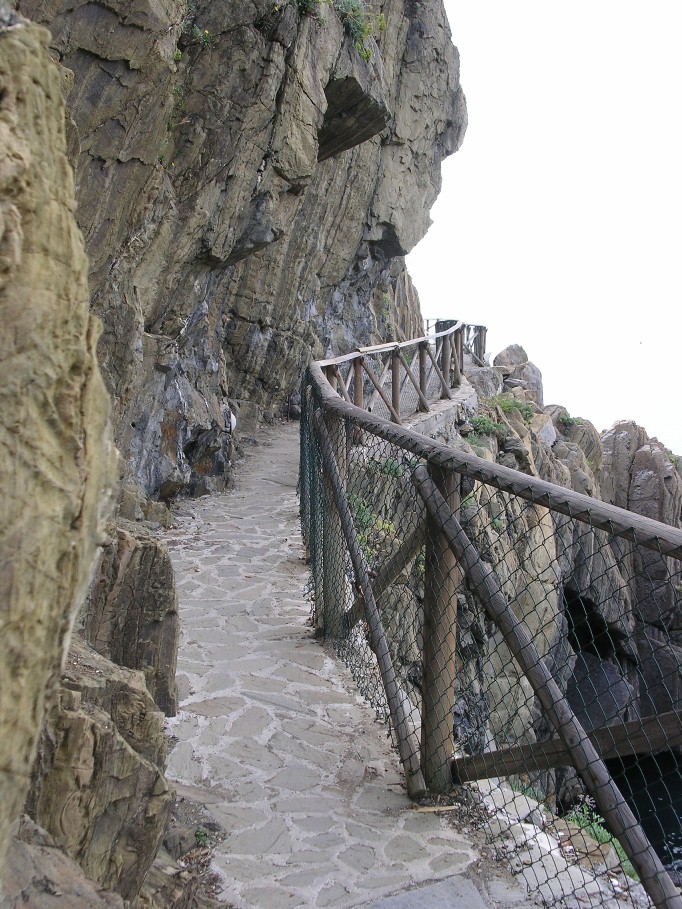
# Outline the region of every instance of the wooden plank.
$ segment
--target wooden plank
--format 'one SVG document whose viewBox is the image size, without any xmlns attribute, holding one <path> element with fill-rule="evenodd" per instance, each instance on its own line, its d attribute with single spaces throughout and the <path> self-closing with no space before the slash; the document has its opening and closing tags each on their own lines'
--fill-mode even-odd
<svg viewBox="0 0 682 909">
<path fill-rule="evenodd" d="M 308 368 L 326 407 L 334 409 L 356 425 L 433 463 L 567 515 L 574 519 L 632 541 L 644 547 L 682 560 L 682 530 L 653 520 L 520 472 L 454 449 L 402 426 L 397 426 L 348 404 L 331 391 L 318 365 L 314 363 Z"/>
<path fill-rule="evenodd" d="M 339 388 L 340 387 L 342 396 L 347 402 L 352 403 L 352 401 L 348 389 L 346 381 L 344 379 L 338 366 L 335 366 L 335 373 Z"/>
<path fill-rule="evenodd" d="M 538 652 L 526 629 L 514 613 L 492 568 L 482 560 L 480 554 L 457 521 L 426 468 L 420 465 L 413 472 L 413 483 L 424 500 L 428 513 L 439 526 L 468 581 L 502 634 L 506 643 L 530 684 L 549 721 L 562 739 L 571 756 L 571 762 L 583 780 L 611 831 L 617 836 L 657 909 L 682 909 L 682 899 L 656 853 L 571 708 Z"/>
<path fill-rule="evenodd" d="M 558 736 L 548 740 L 531 744 L 519 745 L 471 756 L 454 758 L 452 764 L 453 781 L 460 783 L 493 777 L 510 775 L 571 765 L 571 756 L 563 742 Z M 588 737 L 603 760 L 640 754 L 651 754 L 667 748 L 682 746 L 682 711 L 673 711 L 659 716 L 643 718 L 589 732 Z"/>
</svg>

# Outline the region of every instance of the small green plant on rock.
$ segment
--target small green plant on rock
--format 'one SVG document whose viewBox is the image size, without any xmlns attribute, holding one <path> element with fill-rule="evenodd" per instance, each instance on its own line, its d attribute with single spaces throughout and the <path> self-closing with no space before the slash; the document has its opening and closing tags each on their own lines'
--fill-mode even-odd
<svg viewBox="0 0 682 909">
<path fill-rule="evenodd" d="M 631 878 L 638 881 L 639 877 L 626 855 L 624 850 L 620 843 L 609 831 L 605 825 L 605 821 L 597 811 L 594 801 L 590 796 L 586 796 L 581 804 L 566 815 L 566 820 L 576 825 L 588 836 L 600 844 L 612 846 L 616 852 L 621 863 L 624 873 Z"/>
<path fill-rule="evenodd" d="M 333 4 L 344 26 L 345 30 L 353 42 L 355 48 L 363 60 L 368 61 L 372 54 L 366 43 L 373 31 L 373 24 L 369 13 L 362 0 L 333 0 Z"/>
<path fill-rule="evenodd" d="M 197 846 L 201 847 L 205 847 L 208 843 L 208 831 L 204 828 L 200 826 L 196 828 L 195 833 L 195 839 Z"/>
<path fill-rule="evenodd" d="M 313 17 L 317 16 L 319 9 L 322 4 L 323 0 L 295 0 L 299 11 L 303 15 L 313 16 Z"/>
<path fill-rule="evenodd" d="M 568 414 L 564 414 L 558 418 L 558 422 L 565 428 L 570 428 L 570 427 L 584 424 L 584 419 L 579 417 L 572 417 Z"/>
<path fill-rule="evenodd" d="M 475 432 L 480 435 L 495 436 L 499 436 L 503 437 L 506 433 L 505 427 L 499 423 L 486 416 L 476 416 L 471 419 L 471 424 Z"/>
<path fill-rule="evenodd" d="M 203 27 L 198 23 L 197 18 L 198 14 L 196 0 L 188 0 L 185 16 L 181 24 L 181 30 L 180 43 L 183 47 L 189 44 L 197 44 L 204 49 L 210 48 L 212 42 L 212 37 L 208 29 Z M 174 58 L 177 62 L 182 56 L 182 51 L 179 47 L 175 53 Z"/>
<path fill-rule="evenodd" d="M 492 407 L 498 407 L 503 413 L 508 414 L 515 410 L 519 413 L 525 423 L 529 425 L 532 421 L 534 413 L 533 405 L 527 402 L 521 401 L 510 395 L 504 394 L 500 394 L 488 399 L 487 403 Z"/>
<path fill-rule="evenodd" d="M 329 2 L 337 12 L 346 32 L 352 41 L 357 52 L 363 60 L 368 61 L 371 57 L 371 51 L 367 43 L 374 30 L 375 24 L 378 31 L 383 31 L 386 27 L 385 16 L 381 14 L 375 18 L 365 4 L 364 0 L 296 0 L 296 4 L 300 14 L 318 18 L 320 8 L 324 2 Z"/>
</svg>

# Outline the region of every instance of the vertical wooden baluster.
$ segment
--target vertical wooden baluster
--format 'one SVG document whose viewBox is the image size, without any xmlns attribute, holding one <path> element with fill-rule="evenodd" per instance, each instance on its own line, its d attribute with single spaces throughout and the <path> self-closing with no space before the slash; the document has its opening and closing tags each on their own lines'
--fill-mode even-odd
<svg viewBox="0 0 682 909">
<path fill-rule="evenodd" d="M 432 518 L 428 518 L 427 527 L 424 588 L 422 737 L 421 742 L 422 768 L 428 789 L 433 792 L 447 792 L 452 786 L 450 768 L 454 747 L 454 692 L 456 645 L 457 590 L 462 582 L 462 574 L 457 561 L 439 527 Z M 459 510 L 460 475 L 431 466 L 429 471 L 434 481 L 453 511 Z"/>
<path fill-rule="evenodd" d="M 441 370 L 448 386 L 451 387 L 451 343 L 450 336 L 447 335 L 442 338 L 441 361 Z M 445 397 L 444 392 L 442 397 Z"/>
<path fill-rule="evenodd" d="M 399 351 L 397 347 L 391 354 L 392 390 L 392 405 L 396 414 L 400 415 L 400 366 Z"/>
<path fill-rule="evenodd" d="M 363 359 L 360 357 L 354 360 L 354 404 L 359 408 L 364 409 L 363 380 L 363 368 L 362 370 Z"/>
<path fill-rule="evenodd" d="M 427 368 L 427 355 L 426 346 L 429 342 L 423 342 L 419 344 L 419 381 L 420 389 L 425 398 L 427 395 L 427 387 L 428 383 Z"/>
</svg>

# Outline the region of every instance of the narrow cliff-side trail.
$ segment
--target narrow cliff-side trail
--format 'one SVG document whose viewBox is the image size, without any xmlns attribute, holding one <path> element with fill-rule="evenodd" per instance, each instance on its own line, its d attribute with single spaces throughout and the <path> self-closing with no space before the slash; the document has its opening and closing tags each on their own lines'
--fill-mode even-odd
<svg viewBox="0 0 682 909">
<path fill-rule="evenodd" d="M 477 851 L 468 837 L 456 832 L 440 815 L 415 811 L 404 790 L 396 756 L 387 737 L 387 728 L 375 721 L 372 709 L 361 700 L 346 669 L 314 636 L 310 621 L 311 605 L 305 591 L 309 576 L 300 534 L 296 488 L 298 464 L 298 427 L 290 423 L 262 433 L 238 468 L 234 492 L 180 503 L 168 540 L 177 576 L 183 632 L 178 663 L 180 712 L 171 729 L 178 740 L 170 756 L 169 774 L 181 794 L 205 805 L 228 833 L 213 857 L 224 882 L 223 898 L 239 909 L 284 909 L 288 907 L 352 907 L 377 902 L 384 907 L 422 905 L 428 893 L 467 909 L 518 902 L 521 894 L 498 887 L 495 896 L 476 878 Z M 409 903 L 381 899 L 396 892 Z"/>
</svg>

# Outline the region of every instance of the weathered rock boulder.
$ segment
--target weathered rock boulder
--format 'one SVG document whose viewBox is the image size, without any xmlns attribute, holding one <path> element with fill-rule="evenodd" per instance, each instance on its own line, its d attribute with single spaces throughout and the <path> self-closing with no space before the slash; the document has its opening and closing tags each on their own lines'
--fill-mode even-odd
<svg viewBox="0 0 682 909">
<path fill-rule="evenodd" d="M 143 671 L 149 691 L 159 707 L 169 716 L 175 715 L 177 707 L 175 676 L 179 630 L 179 620 L 173 570 L 166 547 L 138 525 L 127 524 L 113 529 L 111 541 L 104 547 L 97 573 L 81 617 L 84 637 L 100 653 L 120 666 Z"/>
<path fill-rule="evenodd" d="M 677 583 L 680 563 L 557 513 L 543 513 L 539 507 L 472 481 L 463 480 L 461 523 L 487 563 L 493 566 L 511 605 L 523 621 L 543 660 L 580 717 L 589 728 L 679 708 L 682 703 L 682 587 Z M 633 422 L 618 423 L 602 437 L 588 420 L 570 416 L 566 409 L 555 404 L 540 409 L 542 389 L 529 390 L 526 378 L 510 385 L 508 380 L 527 365 L 526 351 L 514 344 L 496 359 L 494 368 L 469 368 L 468 380 L 482 388 L 490 381 L 492 369 L 505 376 L 506 393 L 479 398 L 479 425 L 475 416 L 464 437 L 477 455 L 674 526 L 682 524 L 682 479 L 674 456 Z M 530 741 L 552 734 L 529 687 L 500 636 L 490 624 L 474 591 L 459 592 L 455 727 L 459 747 L 474 752 L 508 743 Z M 550 777 L 536 780 L 546 792 L 553 784 Z M 476 424 L 491 430 L 471 434 Z"/>
<path fill-rule="evenodd" d="M 59 905 L 67 906 L 71 909 L 125 909 L 122 897 L 95 884 L 86 878 L 78 864 L 65 855 L 46 831 L 36 825 L 28 818 L 23 817 L 18 836 L 11 841 L 8 856 L 4 895 L 0 895 L 0 909 L 20 909 L 27 906 L 33 909 L 52 909 Z"/>
<path fill-rule="evenodd" d="M 88 312 L 87 260 L 75 218 L 73 177 L 66 155 L 64 96 L 67 88 L 65 74 L 50 57 L 47 30 L 19 21 L 13 27 L 0 29 L 0 317 L 4 328 L 0 339 L 0 481 L 2 492 L 0 512 L 0 718 L 0 879 L 9 827 L 22 808 L 46 706 L 54 702 L 61 667 L 75 615 L 85 595 L 93 568 L 116 472 L 108 425 L 109 404 L 96 361 L 97 322 Z"/>
<path fill-rule="evenodd" d="M 504 387 L 510 390 L 516 388 L 527 390 L 530 399 L 534 401 L 541 407 L 543 406 L 543 395 L 542 376 L 540 371 L 533 363 L 529 362 L 526 352 L 520 345 L 514 344 L 497 354 L 493 361 L 493 366 L 502 368 L 504 375 Z"/>
<path fill-rule="evenodd" d="M 75 77 L 69 101 L 81 146 L 77 159 L 78 215 L 88 246 L 94 310 L 105 323 L 99 353 L 114 402 L 115 438 L 125 457 L 125 488 L 156 498 L 220 488 L 228 481 L 232 454 L 231 406 L 240 402 L 240 424 L 247 429 L 266 412 L 278 412 L 312 353 L 343 352 L 359 344 L 421 333 L 419 304 L 402 259 L 427 229 L 429 210 L 440 187 L 440 161 L 460 145 L 466 124 L 465 102 L 459 83 L 458 63 L 442 4 L 387 0 L 374 10 L 385 18 L 385 28 L 367 41 L 368 60 L 357 52 L 332 4 L 321 4 L 316 17 L 301 16 L 294 1 L 238 0 L 229 3 L 135 0 L 125 5 L 97 0 L 17 0 L 17 9 L 51 28 L 54 52 Z"/>
<path fill-rule="evenodd" d="M 502 392 L 503 386 L 503 371 L 495 367 L 477 367 L 472 365 L 465 370 L 465 374 L 467 378 L 476 391 L 480 398 L 486 398 L 493 397 Z"/>
<path fill-rule="evenodd" d="M 129 900 L 136 897 L 155 856 L 172 809 L 173 796 L 163 776 L 167 744 L 163 729 L 163 716 L 156 708 L 146 688 L 141 673 L 117 667 L 75 638 L 63 677 L 59 705 L 54 708 L 42 742 L 27 809 L 35 822 L 46 830 L 66 855 L 75 860 L 89 879 Z"/>
<path fill-rule="evenodd" d="M 604 500 L 623 508 L 629 508 L 632 466 L 637 452 L 649 440 L 646 431 L 631 421 L 623 421 L 615 424 L 602 438 L 603 456 L 600 486 Z"/>
</svg>

